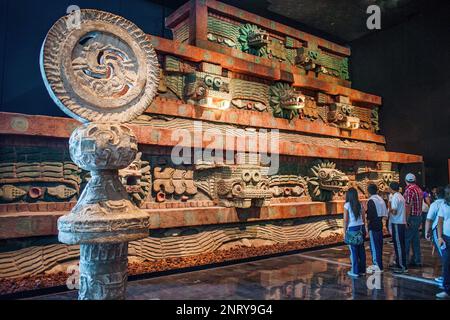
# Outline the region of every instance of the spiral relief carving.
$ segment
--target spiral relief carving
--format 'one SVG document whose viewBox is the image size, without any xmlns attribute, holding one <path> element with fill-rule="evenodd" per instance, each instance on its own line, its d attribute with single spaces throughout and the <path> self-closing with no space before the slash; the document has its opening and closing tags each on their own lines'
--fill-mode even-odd
<svg viewBox="0 0 450 320">
<path fill-rule="evenodd" d="M 130 58 L 127 53 L 110 45 L 104 45 L 98 42 L 93 42 L 83 48 L 80 56 L 76 58 L 72 61 L 72 66 L 80 84 L 91 89 L 93 94 L 101 98 L 113 97 L 118 98 L 126 96 L 131 89 L 137 85 L 138 76 L 137 74 L 135 57 Z"/>
<path fill-rule="evenodd" d="M 49 31 L 42 47 L 40 61 L 42 75 L 48 91 L 55 102 L 64 112 L 82 122 L 129 122 L 141 114 L 148 107 L 155 96 L 158 88 L 160 71 L 156 54 L 151 44 L 142 30 L 129 21 L 113 14 L 96 10 L 87 9 L 81 10 L 80 17 L 81 23 L 79 28 L 68 29 L 67 16 L 60 18 Z"/>
</svg>

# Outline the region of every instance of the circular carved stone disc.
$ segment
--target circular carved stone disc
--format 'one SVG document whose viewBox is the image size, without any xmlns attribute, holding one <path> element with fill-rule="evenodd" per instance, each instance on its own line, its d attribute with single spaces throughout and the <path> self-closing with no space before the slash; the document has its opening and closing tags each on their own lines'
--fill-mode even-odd
<svg viewBox="0 0 450 320">
<path fill-rule="evenodd" d="M 156 54 L 145 33 L 128 20 L 113 14 L 96 10 L 82 9 L 80 16 L 80 24 L 74 24 L 73 17 L 68 15 L 59 19 L 49 31 L 43 44 L 40 58 L 41 72 L 48 91 L 55 102 L 68 115 L 82 122 L 127 122 L 142 114 L 152 101 L 156 94 L 159 80 L 159 68 Z"/>
</svg>

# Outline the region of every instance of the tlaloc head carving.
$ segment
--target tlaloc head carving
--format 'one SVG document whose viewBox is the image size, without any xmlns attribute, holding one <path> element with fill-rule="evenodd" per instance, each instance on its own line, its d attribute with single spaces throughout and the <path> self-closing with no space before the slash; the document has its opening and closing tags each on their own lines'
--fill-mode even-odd
<svg viewBox="0 0 450 320">
<path fill-rule="evenodd" d="M 294 89 L 290 84 L 284 83 L 279 82 L 274 85 L 270 87 L 270 102 L 275 116 L 289 119 L 293 119 L 294 117 L 299 115 L 299 110 L 305 107 L 305 96 L 300 93 Z"/>
<path fill-rule="evenodd" d="M 329 106 L 328 121 L 335 124 L 339 127 L 350 130 L 359 129 L 360 119 L 354 116 L 354 106 L 344 103 L 334 103 Z"/>
<path fill-rule="evenodd" d="M 241 164 L 239 165 L 201 165 L 197 166 L 196 179 L 196 184 L 199 189 L 202 190 L 220 205 L 228 207 L 246 208 L 253 207 L 260 207 L 268 204 L 268 200 L 272 197 L 272 193 L 269 187 L 269 180 L 265 171 L 262 166 L 250 164 Z"/>
<path fill-rule="evenodd" d="M 326 161 L 324 162 L 320 162 L 316 165 L 311 168 L 312 177 L 309 178 L 309 182 L 312 186 L 312 195 L 318 199 L 322 201 L 326 201 L 331 200 L 334 194 L 340 193 L 346 190 L 348 186 L 349 180 L 345 173 L 337 169 L 336 168 L 336 164 L 332 162 Z"/>
<path fill-rule="evenodd" d="M 373 184 L 377 185 L 379 192 L 387 197 L 387 193 L 389 189 L 389 184 L 392 182 L 399 182 L 399 175 L 397 171 L 392 169 L 392 163 L 386 162 L 378 162 L 375 168 L 364 166 L 358 168 L 356 175 L 356 185 L 360 191 L 368 197 L 369 195 L 367 188 L 369 184 Z"/>
<path fill-rule="evenodd" d="M 231 95 L 229 92 L 229 87 L 230 79 L 222 76 L 200 72 L 194 72 L 186 75 L 185 78 L 185 92 L 186 100 L 191 103 L 210 108 L 225 109 L 229 107 L 231 99 Z"/>
</svg>

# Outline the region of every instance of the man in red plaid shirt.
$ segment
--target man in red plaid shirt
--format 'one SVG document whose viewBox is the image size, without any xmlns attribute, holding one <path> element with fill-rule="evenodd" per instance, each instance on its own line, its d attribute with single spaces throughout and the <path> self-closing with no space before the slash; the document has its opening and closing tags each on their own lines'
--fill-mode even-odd
<svg viewBox="0 0 450 320">
<path fill-rule="evenodd" d="M 405 181 L 407 185 L 403 197 L 404 195 L 406 206 L 406 213 L 408 218 L 407 223 L 405 248 L 407 255 L 407 259 L 409 259 L 410 249 L 412 244 L 413 255 L 409 263 L 409 267 L 420 267 L 422 264 L 421 260 L 420 239 L 419 228 L 421 224 L 422 207 L 423 197 L 423 192 L 420 187 L 416 183 L 416 178 L 414 174 L 408 173 L 406 176 Z"/>
</svg>

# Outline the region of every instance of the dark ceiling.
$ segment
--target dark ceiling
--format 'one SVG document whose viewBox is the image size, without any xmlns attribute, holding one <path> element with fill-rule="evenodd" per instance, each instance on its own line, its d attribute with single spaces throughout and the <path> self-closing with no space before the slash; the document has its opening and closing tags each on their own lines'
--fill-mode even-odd
<svg viewBox="0 0 450 320">
<path fill-rule="evenodd" d="M 370 14 L 367 13 L 367 8 L 371 5 L 375 5 L 379 6 L 381 13 L 381 29 L 395 25 L 407 19 L 411 16 L 419 13 L 431 2 L 428 0 L 269 0 L 270 4 L 268 10 L 302 23 L 325 32 L 349 42 L 359 38 L 374 31 L 367 29 L 366 22 Z"/>
<path fill-rule="evenodd" d="M 437 6 L 450 0 L 222 0 L 220 1 L 270 19 L 302 30 L 341 44 L 348 43 L 375 31 L 367 29 L 366 21 L 369 16 L 366 12 L 368 6 L 375 4 L 381 8 L 381 30 L 385 29 L 403 22 L 413 16 L 427 10 L 436 10 Z M 178 0 L 170 1 L 164 0 L 164 5 L 176 8 L 188 0 Z"/>
</svg>

